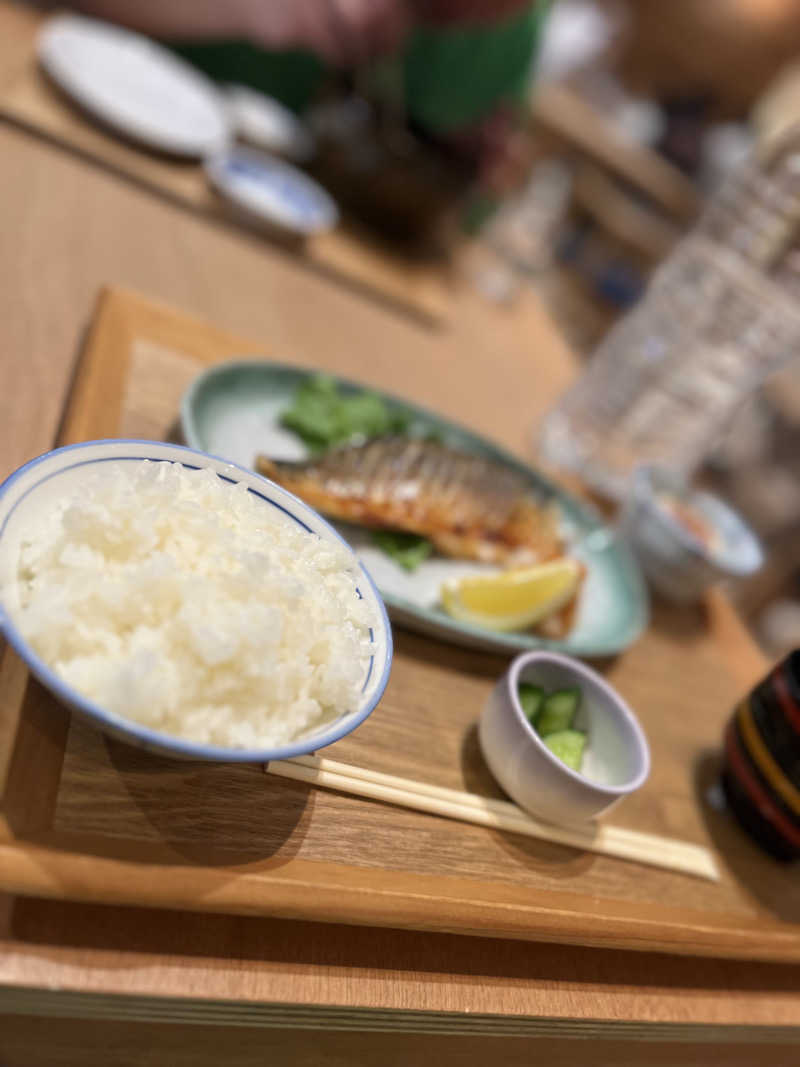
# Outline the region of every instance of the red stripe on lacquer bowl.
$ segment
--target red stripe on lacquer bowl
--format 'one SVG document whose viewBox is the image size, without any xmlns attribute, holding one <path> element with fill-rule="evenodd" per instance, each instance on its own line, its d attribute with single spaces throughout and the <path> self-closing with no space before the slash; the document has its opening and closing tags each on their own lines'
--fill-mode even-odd
<svg viewBox="0 0 800 1067">
<path fill-rule="evenodd" d="M 800 849 L 800 831 L 794 827 L 773 802 L 749 768 L 736 736 L 734 723 L 730 722 L 726 734 L 726 755 L 731 769 L 735 774 L 737 779 L 758 812 L 767 821 L 789 842 Z"/>
<path fill-rule="evenodd" d="M 797 733 L 800 734 L 800 710 L 794 700 L 790 691 L 781 666 L 780 665 L 772 672 L 771 679 L 774 691 L 786 719 Z"/>
</svg>

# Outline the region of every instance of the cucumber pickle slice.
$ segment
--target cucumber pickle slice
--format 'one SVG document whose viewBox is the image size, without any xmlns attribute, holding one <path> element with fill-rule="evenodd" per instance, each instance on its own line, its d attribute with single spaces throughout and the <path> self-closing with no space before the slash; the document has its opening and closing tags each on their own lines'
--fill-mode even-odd
<svg viewBox="0 0 800 1067">
<path fill-rule="evenodd" d="M 571 729 L 576 714 L 580 704 L 581 694 L 579 688 L 569 688 L 552 692 L 543 699 L 535 723 L 536 730 L 543 738 L 552 733 Z"/>
<path fill-rule="evenodd" d="M 542 739 L 544 743 L 556 757 L 573 770 L 580 771 L 585 746 L 587 738 L 584 732 L 567 729 L 552 733 Z"/>
</svg>

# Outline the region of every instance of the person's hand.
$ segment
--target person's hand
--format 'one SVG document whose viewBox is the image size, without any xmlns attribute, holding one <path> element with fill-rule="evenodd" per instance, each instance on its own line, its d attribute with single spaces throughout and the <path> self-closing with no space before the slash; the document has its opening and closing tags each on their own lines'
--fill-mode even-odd
<svg viewBox="0 0 800 1067">
<path fill-rule="evenodd" d="M 345 67 L 355 66 L 373 57 L 390 52 L 400 45 L 408 29 L 410 20 L 409 4 L 404 0 L 293 0 L 279 3 L 268 0 L 250 0 L 247 21 L 249 36 L 259 43 L 272 48 L 298 47 L 310 50 L 334 65 Z"/>
</svg>

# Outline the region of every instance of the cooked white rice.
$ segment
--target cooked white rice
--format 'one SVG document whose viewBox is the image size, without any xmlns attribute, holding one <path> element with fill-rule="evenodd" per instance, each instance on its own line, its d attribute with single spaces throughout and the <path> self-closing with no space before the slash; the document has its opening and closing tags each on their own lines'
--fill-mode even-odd
<svg viewBox="0 0 800 1067">
<path fill-rule="evenodd" d="M 207 470 L 189 470 L 179 464 L 142 462 L 110 465 L 54 510 L 50 521 L 22 546 L 18 570 L 20 603 L 16 624 L 41 658 L 79 693 L 114 713 L 165 733 L 198 742 L 234 748 L 276 746 L 357 706 L 371 649 L 372 612 L 357 593 L 358 570 L 346 548 L 309 534 L 278 509 Z"/>
</svg>

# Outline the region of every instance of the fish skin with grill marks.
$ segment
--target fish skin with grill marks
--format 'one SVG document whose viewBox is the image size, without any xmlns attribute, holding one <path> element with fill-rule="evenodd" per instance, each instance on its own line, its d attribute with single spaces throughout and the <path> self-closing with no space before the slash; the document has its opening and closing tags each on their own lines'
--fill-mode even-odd
<svg viewBox="0 0 800 1067">
<path fill-rule="evenodd" d="M 374 438 L 364 444 L 338 447 L 306 462 L 283 462 L 257 456 L 256 470 L 331 518 L 370 527 L 402 530 L 426 536 L 446 556 L 498 564 L 519 565 L 550 559 L 563 553 L 557 512 L 553 504 L 543 503 L 520 473 L 490 459 L 457 450 L 436 441 L 398 436 Z"/>
</svg>

